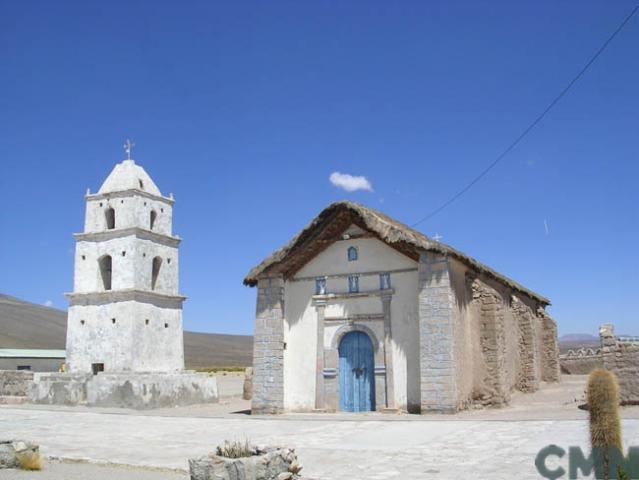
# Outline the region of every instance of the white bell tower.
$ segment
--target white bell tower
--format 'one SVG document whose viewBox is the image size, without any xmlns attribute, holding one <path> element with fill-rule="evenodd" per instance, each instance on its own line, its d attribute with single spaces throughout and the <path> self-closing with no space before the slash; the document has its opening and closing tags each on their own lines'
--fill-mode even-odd
<svg viewBox="0 0 639 480">
<path fill-rule="evenodd" d="M 125 147 L 129 158 L 116 165 L 97 193 L 86 195 L 86 211 L 84 232 L 75 234 L 76 242 L 74 281 L 74 291 L 67 295 L 70 302 L 67 332 L 67 368 L 70 373 L 127 372 L 178 372 L 184 369 L 182 306 L 185 297 L 178 294 L 178 247 L 181 239 L 172 235 L 172 212 L 174 201 L 172 197 L 164 197 L 146 171 L 129 157 L 132 144 L 128 143 Z"/>
</svg>

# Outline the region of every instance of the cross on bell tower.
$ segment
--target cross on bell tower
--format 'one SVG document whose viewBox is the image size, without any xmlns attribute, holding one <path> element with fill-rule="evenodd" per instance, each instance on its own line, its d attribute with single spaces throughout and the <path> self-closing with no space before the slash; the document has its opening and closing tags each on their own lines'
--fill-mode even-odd
<svg viewBox="0 0 639 480">
<path fill-rule="evenodd" d="M 127 155 L 127 160 L 131 160 L 131 152 L 135 144 L 130 141 L 128 138 L 123 146 L 123 147 Z"/>
</svg>

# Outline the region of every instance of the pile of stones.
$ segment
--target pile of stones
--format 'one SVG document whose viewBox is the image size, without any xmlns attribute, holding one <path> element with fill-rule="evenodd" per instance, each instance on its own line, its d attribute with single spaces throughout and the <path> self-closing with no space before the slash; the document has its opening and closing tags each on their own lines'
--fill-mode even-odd
<svg viewBox="0 0 639 480">
<path fill-rule="evenodd" d="M 0 440 L 0 469 L 17 469 L 19 468 L 31 470 L 36 470 L 42 468 L 42 461 L 39 450 L 39 446 L 30 442 L 10 440 Z"/>
<path fill-rule="evenodd" d="M 250 456 L 238 458 L 229 458 L 214 454 L 189 460 L 189 465 L 191 480 L 296 480 L 301 478 L 300 472 L 302 468 L 298 461 L 294 449 L 289 448 L 269 447 L 260 448 L 252 446 Z"/>
<path fill-rule="evenodd" d="M 0 370 L 0 404 L 22 404 L 27 402 L 29 389 L 33 381 L 34 374 L 30 371 L 26 371 Z"/>
</svg>

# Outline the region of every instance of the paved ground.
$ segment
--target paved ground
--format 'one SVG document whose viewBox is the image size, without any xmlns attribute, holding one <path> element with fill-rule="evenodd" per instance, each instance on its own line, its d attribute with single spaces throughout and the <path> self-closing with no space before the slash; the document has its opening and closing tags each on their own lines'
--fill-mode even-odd
<svg viewBox="0 0 639 480">
<path fill-rule="evenodd" d="M 187 469 L 187 458 L 206 454 L 225 439 L 248 439 L 257 444 L 295 446 L 307 476 L 322 479 L 456 479 L 460 478 L 523 479 L 539 479 L 534 466 L 535 456 L 542 447 L 552 443 L 565 447 L 576 445 L 588 448 L 587 414 L 575 407 L 583 389 L 584 378 L 567 378 L 562 387 L 550 386 L 535 394 L 518 396 L 508 409 L 472 411 L 453 416 L 429 415 L 329 415 L 315 414 L 260 417 L 231 412 L 247 407 L 246 402 L 230 399 L 223 405 L 137 412 L 119 410 L 39 407 L 0 407 L 0 422 L 3 436 L 32 440 L 41 444 L 43 452 L 49 456 L 174 469 Z M 639 407 L 624 409 L 624 438 L 627 444 L 639 445 Z M 154 472 L 152 477 L 115 475 L 97 471 L 84 476 L 97 480 L 110 478 L 143 479 L 181 478 L 174 474 Z M 38 472 L 17 478 L 72 479 L 74 476 L 47 477 Z M 54 469 L 72 467 L 56 465 Z"/>
</svg>

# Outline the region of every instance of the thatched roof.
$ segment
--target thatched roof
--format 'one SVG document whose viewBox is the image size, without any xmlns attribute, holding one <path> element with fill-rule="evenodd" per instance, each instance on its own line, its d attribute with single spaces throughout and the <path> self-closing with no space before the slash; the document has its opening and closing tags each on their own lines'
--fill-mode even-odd
<svg viewBox="0 0 639 480">
<path fill-rule="evenodd" d="M 339 201 L 328 206 L 297 235 L 287 244 L 272 254 L 250 271 L 244 280 L 244 285 L 255 286 L 259 276 L 266 274 L 282 274 L 288 279 L 311 259 L 339 238 L 344 231 L 352 224 L 357 225 L 397 250 L 415 260 L 419 259 L 420 252 L 425 251 L 436 252 L 456 258 L 478 272 L 482 273 L 515 290 L 525 294 L 545 305 L 551 304 L 548 299 L 528 289 L 479 262 L 473 258 L 443 243 L 435 241 L 414 229 L 393 219 L 378 211 L 351 201 Z"/>
</svg>

